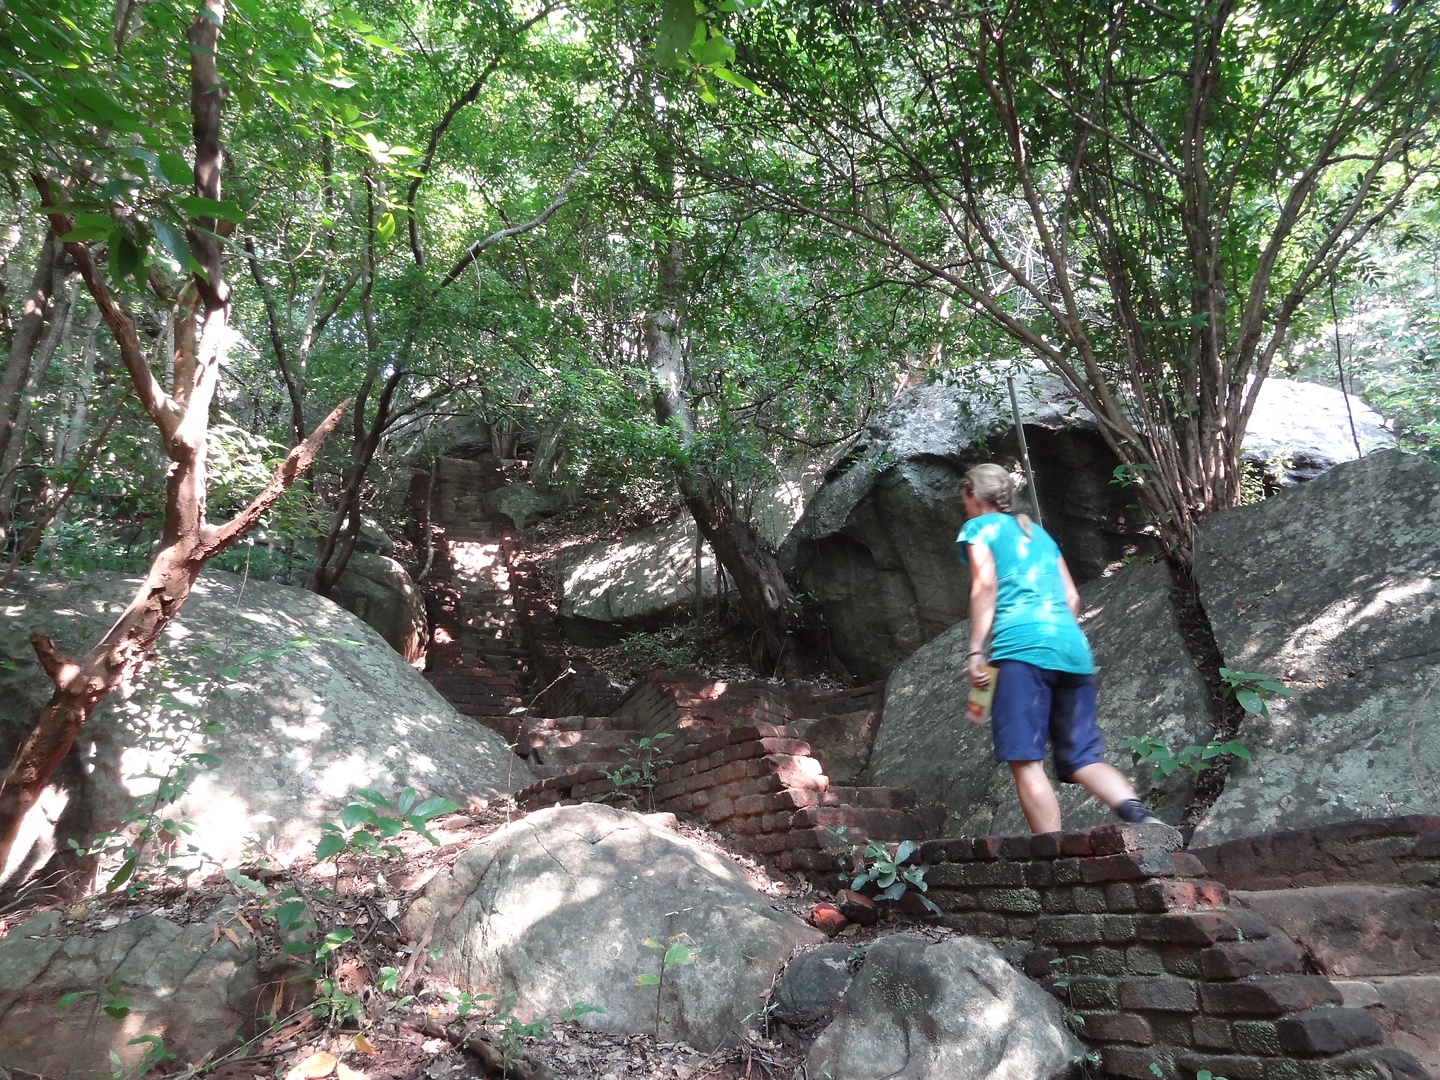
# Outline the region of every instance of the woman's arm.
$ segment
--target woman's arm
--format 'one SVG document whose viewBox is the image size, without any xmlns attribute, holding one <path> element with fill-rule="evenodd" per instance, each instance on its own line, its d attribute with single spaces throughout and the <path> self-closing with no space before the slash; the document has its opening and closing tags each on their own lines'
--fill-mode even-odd
<svg viewBox="0 0 1440 1080">
<path fill-rule="evenodd" d="M 984 644 L 992 628 L 998 588 L 994 558 L 988 546 L 978 541 L 971 541 L 968 546 L 971 575 L 969 598 L 970 640 L 966 669 L 971 685 L 982 687 L 988 685 L 990 676 L 985 670 Z"/>
<path fill-rule="evenodd" d="M 1057 569 L 1063 585 L 1067 605 L 1072 615 L 1078 620 L 1080 601 L 1079 594 L 1071 576 L 1063 556 L 1057 556 Z"/>
</svg>

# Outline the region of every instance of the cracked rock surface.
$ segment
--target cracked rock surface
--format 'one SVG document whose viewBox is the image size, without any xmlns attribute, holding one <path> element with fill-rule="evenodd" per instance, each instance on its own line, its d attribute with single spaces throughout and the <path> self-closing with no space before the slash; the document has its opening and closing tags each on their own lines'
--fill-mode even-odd
<svg viewBox="0 0 1440 1080">
<path fill-rule="evenodd" d="M 933 943 L 918 935 L 899 934 L 877 940 L 866 952 L 863 964 L 846 991 L 838 1017 L 820 1035 L 807 1058 L 808 1075 L 836 1080 L 872 1080 L 876 1077 L 912 1080 L 1039 1080 L 1065 1075 L 1084 1050 L 1065 1026 L 1058 1003 L 1046 992 L 1012 968 L 991 943 L 979 938 L 956 937 Z"/>
<path fill-rule="evenodd" d="M 158 1034 L 178 1062 L 196 1062 L 210 1052 L 253 1034 L 257 1016 L 288 1011 L 301 987 L 292 961 L 282 957 L 267 962 L 232 906 L 223 905 L 208 919 L 185 926 L 158 915 L 136 916 L 93 935 L 68 930 L 59 911 L 41 912 L 0 939 L 0 1069 L 81 1080 L 112 1075 L 111 1052 L 128 1072 L 139 1064 L 150 1045 L 130 1042 L 139 1036 Z M 85 995 L 62 1007 L 61 997 L 76 993 Z"/>
<path fill-rule="evenodd" d="M 705 1051 L 735 1042 L 756 1023 L 776 972 L 798 947 L 823 941 L 823 935 L 791 914 L 774 909 L 731 862 L 666 828 L 663 814 L 650 817 L 598 804 L 550 807 L 514 822 L 479 844 L 428 884 L 407 915 L 404 928 L 414 943 L 429 935 L 428 948 L 440 950 L 434 970 L 470 992 L 519 993 L 518 1017 L 555 1016 L 578 1001 L 605 1009 L 581 1017 L 583 1025 L 606 1032 L 649 1033 Z M 639 977 L 662 975 L 662 954 L 674 943 L 696 950 L 692 963 L 665 965 L 660 986 Z"/>
<path fill-rule="evenodd" d="M 1222 843 L 1268 829 L 1300 828 L 1329 822 L 1435 811 L 1440 779 L 1440 467 L 1418 456 L 1388 449 L 1338 466 L 1320 478 L 1260 503 L 1207 518 L 1196 540 L 1194 575 L 1227 666 L 1282 679 L 1292 695 L 1269 700 L 1267 716 L 1248 716 L 1238 735 L 1254 756 L 1232 767 L 1224 791 L 1196 830 L 1194 846 Z"/>
</svg>

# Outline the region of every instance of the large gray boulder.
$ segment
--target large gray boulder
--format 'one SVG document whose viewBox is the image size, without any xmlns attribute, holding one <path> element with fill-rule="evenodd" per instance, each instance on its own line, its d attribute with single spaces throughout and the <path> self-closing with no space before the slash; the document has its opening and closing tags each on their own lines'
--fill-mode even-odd
<svg viewBox="0 0 1440 1080">
<path fill-rule="evenodd" d="M 194 774 L 187 793 L 174 808 L 195 827 L 186 840 L 217 861 L 232 863 L 257 844 L 283 858 L 313 848 L 319 822 L 333 819 L 355 788 L 373 788 L 390 796 L 407 787 L 460 802 L 505 793 L 534 779 L 496 734 L 458 713 L 370 628 L 332 601 L 301 590 L 207 570 L 160 642 L 160 663 L 127 701 L 117 693 L 100 704 L 46 795 L 26 819 L 25 832 L 0 880 L 39 869 L 58 842 L 116 823 L 157 784 L 144 774 L 166 775 L 190 753 L 212 753 L 219 762 Z M 26 639 L 34 629 L 51 633 L 62 648 L 78 652 L 99 638 L 130 599 L 139 580 L 106 573 L 59 581 L 22 573 L 0 596 L 0 758 L 7 763 L 52 690 Z"/>
<path fill-rule="evenodd" d="M 619 539 L 601 541 L 564 550 L 552 565 L 561 593 L 559 613 L 566 635 L 582 644 L 598 645 L 613 642 L 623 631 L 645 628 L 673 619 L 681 611 L 693 609 L 695 598 L 696 526 L 688 514 L 630 533 Z M 821 484 L 835 453 L 791 464 L 782 469 L 779 483 L 755 493 L 749 512 L 758 533 L 770 544 L 779 546 L 801 515 L 806 501 Z M 712 548 L 701 543 L 699 589 L 705 602 L 717 595 L 717 565 Z"/>
<path fill-rule="evenodd" d="M 1244 436 L 1242 459 L 1262 470 L 1268 479 L 1285 488 L 1317 477 L 1339 464 L 1379 450 L 1397 445 L 1382 416 L 1359 398 L 1335 388 L 1312 383 L 1270 378 L 1263 385 Z"/>
<path fill-rule="evenodd" d="M 1194 843 L 1210 845 L 1273 828 L 1292 828 L 1347 819 L 1433 811 L 1440 794 L 1440 468 L 1420 457 L 1389 449 L 1337 467 L 1318 479 L 1259 504 L 1214 516 L 1198 532 L 1195 576 L 1227 667 L 1285 679 L 1294 695 L 1269 701 L 1269 718 L 1249 717 L 1239 733 L 1254 757 L 1233 767 L 1222 795 L 1199 824 Z"/>
<path fill-rule="evenodd" d="M 561 589 L 559 616 L 567 637 L 585 646 L 612 643 L 622 631 L 646 627 L 693 605 L 695 590 L 695 523 L 687 515 L 628 534 L 620 540 L 605 540 L 564 550 L 552 565 Z M 716 562 L 709 545 L 701 545 L 700 588 L 705 600 L 715 597 L 717 589 Z"/>
<path fill-rule="evenodd" d="M 430 947 L 440 949 L 435 970 L 467 991 L 516 992 L 520 1017 L 554 1014 L 579 1001 L 605 1009 L 580 1018 L 586 1026 L 610 1032 L 650 1032 L 706 1051 L 737 1041 L 762 1013 L 774 975 L 796 948 L 823 940 L 823 935 L 797 918 L 774 909 L 731 861 L 673 832 L 658 820 L 595 803 L 539 810 L 493 834 L 429 883 L 406 915 L 404 928 L 413 941 L 429 933 Z M 693 963 L 665 967 L 661 986 L 636 983 L 641 976 L 660 976 L 663 950 L 673 943 L 696 949 Z"/>
<path fill-rule="evenodd" d="M 897 935 L 876 940 L 866 951 L 864 963 L 846 991 L 840 1013 L 815 1042 L 806 1060 L 809 1076 L 841 1080 L 1040 1080 L 1065 1075 L 1085 1050 L 1067 1029 L 1059 1006 L 1051 996 L 1010 966 L 991 943 L 978 938 L 952 937 L 936 943 L 915 935 Z"/>
<path fill-rule="evenodd" d="M 408 664 L 423 666 L 428 638 L 428 630 L 423 597 L 417 585 L 398 561 L 381 554 L 355 551 L 347 562 L 344 572 L 331 589 L 331 598 L 375 630 Z"/>
<path fill-rule="evenodd" d="M 66 924 L 58 911 L 43 911 L 11 930 L 0 942 L 0 1074 L 17 1069 L 40 1076 L 108 1080 L 113 1075 L 112 1052 L 126 1075 L 140 1075 L 142 1059 L 157 1044 L 133 1041 L 153 1036 L 178 1065 L 190 1064 L 254 1034 L 261 1015 L 285 1015 L 314 988 L 301 966 L 285 956 L 267 958 L 228 900 L 205 919 L 181 925 L 157 914 L 111 916 L 96 927 Z M 69 993 L 83 995 L 66 1006 L 60 1000 Z"/>
<path fill-rule="evenodd" d="M 869 763 L 869 784 L 914 788 L 922 802 L 943 802 L 959 815 L 956 833 L 973 835 L 1027 832 L 1007 769 L 994 763 L 989 725 L 974 725 L 965 718 L 969 622 L 962 622 L 923 647 L 895 670 L 886 684 L 885 707 Z M 1133 773 L 1118 741 L 1127 736 L 1156 736 L 1176 751 L 1185 745 L 1206 743 L 1210 729 L 1207 692 L 1181 636 L 1169 595 L 1174 583 L 1165 564 L 1146 561 L 1128 565 L 1112 576 L 1081 586 L 1081 621 L 1095 657 L 1100 726 L 1106 738 L 1109 761 Z M 1066 828 L 1080 828 L 1111 820 L 1109 811 L 1074 784 L 1057 787 Z M 1165 820 L 1177 821 L 1194 793 L 1194 774 L 1179 770 L 1155 790 L 1155 810 Z M 1151 777 L 1136 775 L 1142 793 Z"/>
<path fill-rule="evenodd" d="M 879 680 L 918 648 L 968 614 L 968 575 L 955 556 L 954 539 L 965 519 L 957 484 L 968 467 L 992 460 L 1020 473 L 1019 447 L 1005 381 L 976 376 L 963 387 L 929 383 L 908 389 L 878 415 L 829 474 L 782 550 L 788 572 L 823 612 L 835 654 L 856 677 Z M 1016 380 L 1019 406 L 1032 459 L 1044 524 L 1060 545 L 1076 582 L 1084 583 L 1114 569 L 1126 556 L 1153 551 L 1132 491 L 1112 482 L 1117 462 L 1092 417 L 1057 379 L 1039 370 L 1021 371 Z M 1245 439 L 1244 458 L 1267 472 L 1273 484 L 1291 484 L 1357 455 L 1348 419 L 1352 413 L 1365 451 L 1394 443 L 1378 415 L 1361 401 L 1330 388 L 1271 379 L 1264 384 Z"/>
</svg>

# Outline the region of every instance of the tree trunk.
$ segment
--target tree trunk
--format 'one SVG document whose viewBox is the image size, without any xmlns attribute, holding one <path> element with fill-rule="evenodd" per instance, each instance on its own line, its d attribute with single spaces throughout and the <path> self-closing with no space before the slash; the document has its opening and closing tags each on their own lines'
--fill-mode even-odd
<svg viewBox="0 0 1440 1080">
<path fill-rule="evenodd" d="M 41 247 L 33 280 L 24 302 L 21 317 L 13 336 L 7 364 L 0 376 L 0 462 L 6 459 L 21 401 L 21 394 L 29 379 L 32 359 L 50 318 L 57 275 L 56 271 L 57 247 L 54 235 L 48 228 Z"/>
<path fill-rule="evenodd" d="M 766 673 L 801 676 L 812 666 L 794 631 L 793 595 L 781 571 L 777 554 L 748 521 L 738 520 L 723 498 L 687 459 L 674 470 L 684 502 L 719 563 L 733 578 L 747 615 L 758 631 L 751 653 L 755 666 Z M 694 420 L 688 402 L 689 377 L 678 322 L 679 245 L 672 239 L 659 259 L 660 297 L 665 307 L 645 320 L 645 346 L 657 421 L 674 429 L 682 447 L 688 449 L 694 440 Z"/>
<path fill-rule="evenodd" d="M 6 863 L 24 816 L 36 802 L 93 710 L 111 691 L 129 684 L 141 673 L 159 637 L 179 611 L 206 562 L 247 534 L 313 459 L 345 408 L 340 405 L 309 438 L 294 448 L 250 505 L 222 526 L 206 522 L 206 457 L 209 416 L 229 335 L 229 289 L 223 274 L 222 248 L 214 217 L 193 219 L 186 236 L 198 267 L 176 306 L 171 393 L 167 396 L 149 366 L 130 315 L 110 292 L 83 241 L 64 245 L 114 336 L 138 397 L 156 427 L 170 462 L 161 542 L 144 582 L 121 617 L 93 648 L 79 657 L 66 656 L 46 634 L 31 635 L 31 644 L 54 687 L 54 693 L 0 781 L 0 867 Z M 215 60 L 225 10 L 225 0 L 202 0 L 201 9 L 187 28 L 195 158 L 195 195 L 212 201 L 221 199 L 221 116 L 225 95 Z M 64 213 L 49 211 L 51 230 L 65 236 L 74 226 Z M 44 206 L 57 207 L 50 184 L 38 176 L 35 181 Z"/>
</svg>

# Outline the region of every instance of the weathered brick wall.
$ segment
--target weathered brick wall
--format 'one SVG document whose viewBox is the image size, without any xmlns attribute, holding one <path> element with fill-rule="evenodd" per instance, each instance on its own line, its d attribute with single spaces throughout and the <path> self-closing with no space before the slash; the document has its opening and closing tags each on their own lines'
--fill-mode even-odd
<svg viewBox="0 0 1440 1080">
<path fill-rule="evenodd" d="M 805 742 L 794 738 L 791 730 L 763 722 L 717 731 L 696 732 L 677 744 L 665 744 L 662 753 L 670 763 L 658 771 L 655 785 L 642 809 L 673 812 L 701 820 L 730 837 L 733 846 L 779 869 L 823 876 L 835 874 L 847 862 L 851 848 L 860 836 L 924 838 L 938 834 L 945 818 L 942 808 L 915 807 L 913 797 L 888 789 L 832 789 Z M 529 809 L 614 795 L 616 788 L 600 766 L 542 781 L 516 794 L 519 801 Z"/>
<path fill-rule="evenodd" d="M 1304 957 L 1293 943 L 1256 914 L 1229 904 L 1228 891 L 1193 854 L 1172 850 L 1178 834 L 1162 827 L 1108 825 L 1088 830 L 1045 835 L 936 840 L 923 844 L 917 857 L 931 863 L 929 896 L 942 909 L 944 923 L 961 932 L 1005 940 L 1028 974 L 1051 987 L 1088 1043 L 1100 1051 L 1104 1069 L 1112 1076 L 1150 1080 L 1157 1075 L 1192 1080 L 1203 1068 L 1232 1080 L 1292 1080 L 1389 1075 L 1370 1071 L 1374 1056 L 1409 1057 L 1377 1046 L 1383 1037 L 1378 1023 L 1365 1010 L 1341 1008 L 1341 994 L 1327 978 L 1307 973 Z"/>
</svg>

